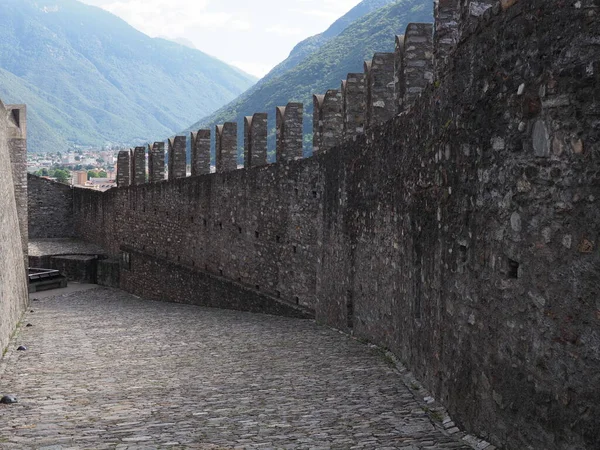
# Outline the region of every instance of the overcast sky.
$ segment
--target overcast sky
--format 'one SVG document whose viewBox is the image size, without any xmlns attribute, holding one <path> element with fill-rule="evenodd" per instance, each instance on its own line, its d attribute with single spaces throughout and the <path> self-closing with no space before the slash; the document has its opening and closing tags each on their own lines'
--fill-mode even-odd
<svg viewBox="0 0 600 450">
<path fill-rule="evenodd" d="M 139 30 L 153 37 L 184 38 L 190 41 L 199 49 L 260 78 L 278 63 L 287 57 L 293 46 L 306 37 L 322 32 L 333 22 L 361 1 L 359 0 L 170 0 L 81 0 L 85 3 L 101 7 L 120 17 Z"/>
</svg>

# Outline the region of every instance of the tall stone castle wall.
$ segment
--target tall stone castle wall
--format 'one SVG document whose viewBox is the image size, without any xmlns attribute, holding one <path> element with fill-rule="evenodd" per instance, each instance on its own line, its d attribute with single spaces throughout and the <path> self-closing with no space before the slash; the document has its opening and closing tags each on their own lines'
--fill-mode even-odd
<svg viewBox="0 0 600 450">
<path fill-rule="evenodd" d="M 28 207 L 29 211 L 28 222 L 28 231 L 30 239 L 45 239 L 75 237 L 76 235 L 74 226 L 73 211 L 73 188 L 65 184 L 50 181 L 32 174 L 27 174 L 28 190 Z"/>
<path fill-rule="evenodd" d="M 27 228 L 27 183 L 23 181 L 23 177 L 19 172 L 17 177 L 13 180 L 13 170 L 18 171 L 24 160 L 26 131 L 25 124 L 25 110 L 20 106 L 4 106 L 0 100 L 0 167 L 4 169 L 0 182 L 0 351 L 5 349 L 14 330 L 28 302 L 28 297 L 24 259 L 26 255 L 23 245 L 22 234 L 23 228 Z"/>
<path fill-rule="evenodd" d="M 543 0 L 464 3 L 440 0 L 432 50 L 434 60 L 390 62 L 391 54 L 379 55 L 378 66 L 363 77 L 353 74 L 341 89 L 342 140 L 335 148 L 320 148 L 317 156 L 299 161 L 295 153 L 298 104 L 278 109 L 279 163 L 115 189 L 102 193 L 77 189 L 73 192 L 75 221 L 78 234 L 124 256 L 121 287 L 151 299 L 158 286 L 164 299 L 179 301 L 182 295 L 194 295 L 193 288 L 180 292 L 179 285 L 189 286 L 190 274 L 206 274 L 252 291 L 315 311 L 317 320 L 389 348 L 418 375 L 465 428 L 504 448 L 590 449 L 599 443 L 600 386 L 600 233 L 600 14 L 598 1 L 563 2 Z M 398 42 L 396 55 L 427 55 L 431 39 L 425 26 L 411 26 Z M 398 108 L 390 121 L 355 133 L 380 114 L 388 115 L 390 101 Z M 169 267 L 169 282 L 158 285 L 163 265 Z M 358 79 L 378 87 L 369 93 L 357 87 Z M 384 85 L 396 90 L 391 97 Z M 316 125 L 328 131 L 327 122 Z"/>
</svg>

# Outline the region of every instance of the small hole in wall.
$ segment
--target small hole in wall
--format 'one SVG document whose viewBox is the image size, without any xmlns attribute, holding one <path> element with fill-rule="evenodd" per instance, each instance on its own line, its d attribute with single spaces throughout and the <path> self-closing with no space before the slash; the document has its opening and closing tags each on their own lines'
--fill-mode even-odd
<svg viewBox="0 0 600 450">
<path fill-rule="evenodd" d="M 255 237 L 258 238 L 259 238 L 259 232 L 257 231 L 255 231 Z"/>
<path fill-rule="evenodd" d="M 296 254 L 297 252 L 297 246 L 294 245 L 293 248 L 293 253 Z"/>
<path fill-rule="evenodd" d="M 294 193 L 297 198 L 298 194 L 298 189 L 296 188 L 295 187 L 294 192 Z"/>
<path fill-rule="evenodd" d="M 241 277 L 238 277 L 237 281 L 241 283 L 242 281 Z"/>
<path fill-rule="evenodd" d="M 203 224 L 205 228 L 207 225 L 207 220 L 205 219 L 203 219 Z"/>
<path fill-rule="evenodd" d="M 353 328 L 354 320 L 354 310 L 353 293 L 351 290 L 347 290 L 346 297 L 347 322 L 347 326 L 350 330 L 351 329 Z"/>
<path fill-rule="evenodd" d="M 219 222 L 219 228 L 222 229 L 223 229 L 223 227 L 222 222 Z"/>
<path fill-rule="evenodd" d="M 240 227 L 238 227 L 238 230 L 239 234 L 242 234 L 242 228 Z"/>
<path fill-rule="evenodd" d="M 509 258 L 508 261 L 508 277 L 513 279 L 517 279 L 519 276 L 519 263 Z"/>
<path fill-rule="evenodd" d="M 146 210 L 146 208 L 144 205 L 143 207 L 143 211 L 145 214 Z"/>
<path fill-rule="evenodd" d="M 169 257 L 169 252 L 167 252 L 169 251 L 165 252 L 165 258 L 168 259 Z"/>
<path fill-rule="evenodd" d="M 204 267 L 206 272 L 207 271 L 210 269 L 208 269 L 208 265 L 206 263 Z"/>
<path fill-rule="evenodd" d="M 178 263 L 179 262 L 181 261 L 181 257 L 179 255 L 177 258 Z"/>
<path fill-rule="evenodd" d="M 191 263 L 192 267 L 195 267 L 195 261 L 193 260 L 191 261 L 192 265 Z"/>
<path fill-rule="evenodd" d="M 280 236 L 276 236 L 276 242 L 279 243 L 280 241 Z"/>
<path fill-rule="evenodd" d="M 281 293 L 280 291 L 276 291 L 276 294 L 277 298 L 281 298 Z"/>
<path fill-rule="evenodd" d="M 315 200 L 318 196 L 318 195 L 317 191 L 313 191 L 312 194 L 313 194 L 313 198 L 315 198 Z"/>
<path fill-rule="evenodd" d="M 192 215 L 190 218 L 190 222 L 193 223 L 194 223 L 194 218 Z"/>
<path fill-rule="evenodd" d="M 219 275 L 222 276 L 223 276 L 223 270 L 221 269 L 219 269 Z"/>
<path fill-rule="evenodd" d="M 299 297 L 295 296 L 297 297 L 294 297 L 294 298 L 296 305 L 299 305 L 300 301 L 299 302 Z"/>
<path fill-rule="evenodd" d="M 258 292 L 260 289 L 260 285 L 256 285 L 255 287 Z"/>
<path fill-rule="evenodd" d="M 166 217 L 169 217 L 169 212 L 166 212 Z"/>
<path fill-rule="evenodd" d="M 464 245 L 460 245 L 459 248 L 459 255 L 461 263 L 463 263 L 463 264 L 467 262 L 467 247 Z"/>
</svg>

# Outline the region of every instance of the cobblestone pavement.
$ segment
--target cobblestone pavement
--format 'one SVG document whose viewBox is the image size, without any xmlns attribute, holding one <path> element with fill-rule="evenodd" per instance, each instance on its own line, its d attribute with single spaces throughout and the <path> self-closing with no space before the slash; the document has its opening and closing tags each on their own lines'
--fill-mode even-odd
<svg viewBox="0 0 600 450">
<path fill-rule="evenodd" d="M 378 350 L 310 321 L 157 302 L 144 301 L 114 289 L 100 288 L 34 300 L 0 366 L 0 393 L 16 395 L 20 403 L 0 406 L 0 449 L 33 448 L 47 450 L 72 449 L 151 449 L 164 448 L 217 449 L 245 448 L 320 449 L 471 449 L 455 435 L 451 435 L 426 415 L 424 404 L 415 399 L 395 369 Z M 20 344 L 28 347 L 27 351 L 15 351 Z"/>
</svg>

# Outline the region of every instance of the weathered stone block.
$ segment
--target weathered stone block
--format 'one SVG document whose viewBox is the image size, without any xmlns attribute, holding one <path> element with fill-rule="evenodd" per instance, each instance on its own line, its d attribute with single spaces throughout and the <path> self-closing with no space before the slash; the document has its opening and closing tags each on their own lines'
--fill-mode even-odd
<svg viewBox="0 0 600 450">
<path fill-rule="evenodd" d="M 199 130 L 196 133 L 192 132 L 190 137 L 191 141 L 191 176 L 195 176 L 210 173 L 210 161 L 211 139 L 210 130 Z"/>
<path fill-rule="evenodd" d="M 216 172 L 222 172 L 237 170 L 237 123 L 233 122 L 228 122 L 224 124 L 216 126 Z"/>
<path fill-rule="evenodd" d="M 244 118 L 244 167 L 247 168 L 255 167 L 267 164 L 267 148 L 268 120 L 267 113 L 256 113 L 252 116 L 248 116 Z"/>
<path fill-rule="evenodd" d="M 372 60 L 364 64 L 366 91 L 366 127 L 378 125 L 389 120 L 395 115 L 396 109 L 396 102 L 394 101 L 395 91 L 395 72 L 394 53 L 375 53 Z"/>
<path fill-rule="evenodd" d="M 301 159 L 303 154 L 303 103 L 289 103 L 284 107 L 276 107 L 276 157 L 278 162 L 291 161 L 297 159 Z"/>
<path fill-rule="evenodd" d="M 165 142 L 154 142 L 152 148 L 148 147 L 148 162 L 149 182 L 160 182 L 165 180 Z"/>
<path fill-rule="evenodd" d="M 128 150 L 118 152 L 117 165 L 117 187 L 123 187 L 131 185 L 131 152 Z"/>
<path fill-rule="evenodd" d="M 313 152 L 318 153 L 329 149 L 337 145 L 341 142 L 343 132 L 342 113 L 342 95 L 340 91 L 336 90 L 328 90 L 325 95 L 313 95 Z"/>
<path fill-rule="evenodd" d="M 341 90 L 342 98 L 343 134 L 343 139 L 355 137 L 364 131 L 366 120 L 366 78 L 364 73 L 348 73 L 346 80 L 342 81 Z"/>
</svg>

